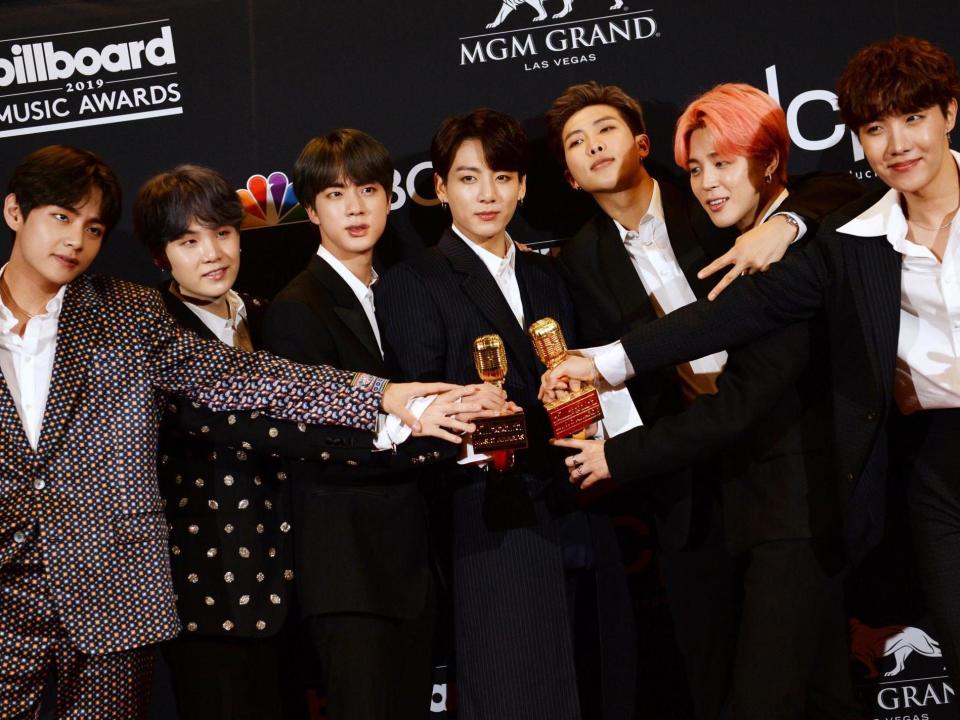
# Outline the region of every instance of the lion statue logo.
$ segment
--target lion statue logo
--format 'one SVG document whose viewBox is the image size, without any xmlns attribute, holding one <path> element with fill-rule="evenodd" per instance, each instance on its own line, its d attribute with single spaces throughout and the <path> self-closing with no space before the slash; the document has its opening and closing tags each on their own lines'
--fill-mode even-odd
<svg viewBox="0 0 960 720">
<path fill-rule="evenodd" d="M 921 629 L 909 626 L 897 625 L 875 628 L 865 625 L 854 617 L 850 621 L 851 639 L 851 656 L 867 669 L 867 678 L 871 679 L 879 676 L 877 662 L 882 658 L 893 656 L 895 665 L 893 669 L 882 674 L 886 677 L 893 677 L 903 671 L 907 657 L 916 652 L 924 657 L 941 658 L 942 654 L 939 643 Z"/>
<path fill-rule="evenodd" d="M 495 28 L 502 24 L 505 19 L 514 9 L 523 4 L 529 5 L 536 11 L 537 15 L 533 18 L 533 22 L 540 22 L 547 18 L 547 13 L 544 6 L 544 0 L 503 0 L 500 9 L 495 19 L 490 23 L 486 25 L 487 29 Z M 563 0 L 563 8 L 552 16 L 553 19 L 560 19 L 568 15 L 572 10 L 573 0 Z M 624 0 L 615 0 L 609 10 L 618 10 L 623 8 L 624 4 Z"/>
</svg>

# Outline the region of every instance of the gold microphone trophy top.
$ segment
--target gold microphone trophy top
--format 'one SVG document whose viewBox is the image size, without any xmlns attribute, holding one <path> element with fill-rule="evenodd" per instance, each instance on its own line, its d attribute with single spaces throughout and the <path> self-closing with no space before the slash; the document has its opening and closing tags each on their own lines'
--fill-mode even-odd
<svg viewBox="0 0 960 720">
<path fill-rule="evenodd" d="M 555 438 L 568 437 L 585 429 L 603 417 L 598 394 L 595 388 L 591 385 L 584 383 L 579 390 L 564 397 L 545 404 Z M 561 363 L 567 356 L 568 350 L 561 328 L 556 320 L 548 317 L 537 321 L 529 326 L 528 331 L 538 357 L 543 364 L 552 369 Z"/>
<path fill-rule="evenodd" d="M 527 447 L 527 436 L 524 412 L 520 412 L 473 420 L 476 429 L 472 436 L 474 451 L 481 452 L 510 449 L 521 449 Z M 507 375 L 507 360 L 504 342 L 498 334 L 488 334 L 476 338 L 474 342 L 474 357 L 476 369 L 481 380 L 501 388 Z"/>
</svg>

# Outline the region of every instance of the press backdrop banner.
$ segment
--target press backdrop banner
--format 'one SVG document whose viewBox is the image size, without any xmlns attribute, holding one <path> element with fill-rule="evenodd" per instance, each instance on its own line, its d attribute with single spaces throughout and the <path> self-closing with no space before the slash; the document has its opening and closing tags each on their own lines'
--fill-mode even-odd
<svg viewBox="0 0 960 720">
<path fill-rule="evenodd" d="M 130 235 L 129 201 L 147 177 L 185 161 L 216 167 L 236 184 L 248 212 L 242 285 L 269 293 L 300 268 L 316 242 L 289 181 L 291 165 L 307 139 L 336 127 L 359 127 L 385 141 L 396 161 L 391 220 L 379 257 L 388 266 L 414 247 L 433 244 L 447 220 L 434 195 L 427 151 L 432 132 L 444 116 L 487 105 L 519 116 L 531 133 L 535 154 L 526 201 L 510 231 L 527 242 L 569 237 L 592 210 L 590 199 L 567 188 L 559 166 L 544 150 L 542 114 L 568 84 L 592 79 L 618 84 L 643 101 L 652 142 L 651 166 L 655 173 L 677 174 L 671 154 L 673 122 L 686 101 L 720 81 L 746 81 L 767 91 L 785 108 L 792 142 L 791 171 L 848 171 L 865 182 L 873 181 L 855 137 L 840 124 L 833 90 L 837 76 L 851 54 L 869 42 L 899 34 L 923 35 L 960 57 L 960 16 L 955 2 L 904 3 L 899 1 L 774 3 L 638 0 L 507 0 L 334 3 L 287 0 L 130 2 L 6 2 L 0 9 L 0 164 L 4 178 L 22 155 L 47 143 L 67 143 L 94 150 L 108 160 L 122 179 L 127 202 L 122 219 L 97 261 L 94 269 L 155 285 L 162 278 Z M 937 655 L 935 630 L 924 625 L 915 585 L 902 583 L 879 562 L 877 593 L 855 599 L 854 655 L 874 718 L 941 718 L 955 702 Z M 677 668 L 667 639 L 657 635 L 666 616 L 648 529 L 641 519 L 625 518 L 620 527 L 641 613 L 645 619 L 640 704 L 672 718 L 685 716 L 682 683 L 662 678 Z M 440 715 L 454 694 L 439 681 L 433 707 Z M 0 254 L 6 255 L 10 241 L 0 239 Z"/>
</svg>

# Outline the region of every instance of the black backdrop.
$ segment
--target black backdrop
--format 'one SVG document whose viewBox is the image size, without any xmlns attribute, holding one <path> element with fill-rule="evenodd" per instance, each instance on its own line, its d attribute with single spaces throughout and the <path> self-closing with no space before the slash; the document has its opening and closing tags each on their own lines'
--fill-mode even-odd
<svg viewBox="0 0 960 720">
<path fill-rule="evenodd" d="M 148 176 L 186 160 L 219 168 L 241 189 L 252 176 L 287 172 L 307 138 L 339 126 L 357 126 L 381 138 L 394 154 L 398 170 L 394 206 L 383 255 L 388 262 L 437 237 L 445 218 L 434 200 L 426 150 L 433 129 L 445 115 L 487 105 L 513 113 L 525 122 L 537 153 L 526 204 L 515 221 L 514 236 L 527 241 L 567 237 L 591 209 L 588 200 L 569 191 L 543 145 L 542 111 L 568 84 L 590 79 L 619 84 L 643 101 L 653 142 L 652 164 L 657 172 L 672 173 L 672 123 L 686 101 L 719 81 L 745 81 L 770 91 L 787 110 L 793 142 L 791 171 L 850 171 L 867 183 L 872 179 L 852 137 L 842 129 L 831 101 L 836 76 L 857 47 L 900 33 L 925 36 L 960 57 L 960 8 L 955 0 L 775 3 L 740 0 L 722 4 L 699 1 L 627 0 L 619 10 L 609 10 L 610 0 L 572 0 L 569 15 L 555 19 L 565 0 L 545 0 L 547 19 L 535 23 L 536 3 L 520 3 L 496 28 L 486 29 L 503 7 L 499 0 L 337 3 L 302 0 L 243 1 L 99 2 L 68 0 L 39 3 L 6 0 L 0 8 L 0 163 L 4 176 L 22 155 L 42 145 L 59 141 L 91 149 L 105 157 L 121 176 L 128 201 L 124 215 L 94 269 L 153 284 L 160 278 L 130 234 L 129 199 Z M 895 524 L 887 547 L 851 578 L 851 609 L 857 620 L 853 655 L 873 717 L 942 717 L 953 691 L 943 687 L 941 661 L 924 653 L 922 604 L 912 576 L 909 546 Z M 663 682 L 663 675 L 676 669 L 672 656 L 648 529 L 641 519 L 625 517 L 619 522 L 641 612 L 646 671 L 640 679 L 642 707 L 656 708 L 656 717 L 683 717 L 686 705 L 678 682 Z M 286 224 L 281 228 L 245 232 L 244 285 L 269 290 L 298 267 L 313 241 L 305 225 Z M 899 672 L 893 654 L 895 644 L 906 661 Z M 0 256 L 10 247 L 0 238 Z"/>
</svg>

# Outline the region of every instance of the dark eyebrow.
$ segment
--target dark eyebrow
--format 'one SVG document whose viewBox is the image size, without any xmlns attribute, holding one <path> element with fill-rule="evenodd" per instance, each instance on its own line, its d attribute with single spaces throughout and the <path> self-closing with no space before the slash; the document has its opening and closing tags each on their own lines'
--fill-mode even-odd
<svg viewBox="0 0 960 720">
<path fill-rule="evenodd" d="M 479 167 L 467 166 L 459 166 L 455 168 L 455 171 L 466 171 L 479 172 L 481 171 Z"/>
<path fill-rule="evenodd" d="M 597 119 L 591 124 L 595 125 L 612 120 L 616 120 L 616 117 L 612 115 L 608 115 Z M 563 142 L 566 143 L 570 136 L 582 131 L 581 129 L 577 128 L 568 133 L 563 139 Z"/>
</svg>

